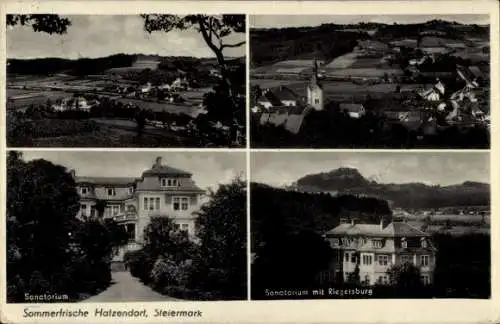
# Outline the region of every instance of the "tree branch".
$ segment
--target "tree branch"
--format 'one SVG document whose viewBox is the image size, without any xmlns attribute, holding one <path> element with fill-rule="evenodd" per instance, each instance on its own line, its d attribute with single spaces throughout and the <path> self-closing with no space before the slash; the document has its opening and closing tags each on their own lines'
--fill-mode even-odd
<svg viewBox="0 0 500 324">
<path fill-rule="evenodd" d="M 234 48 L 239 47 L 245 44 L 246 42 L 247 41 L 243 41 L 233 44 L 222 44 L 221 46 L 221 50 L 225 48 Z"/>
</svg>

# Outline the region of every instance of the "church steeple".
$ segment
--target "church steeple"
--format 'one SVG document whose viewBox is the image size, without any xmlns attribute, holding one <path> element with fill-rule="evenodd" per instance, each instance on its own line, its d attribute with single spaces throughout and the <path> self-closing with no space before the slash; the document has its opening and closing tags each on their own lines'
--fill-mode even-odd
<svg viewBox="0 0 500 324">
<path fill-rule="evenodd" d="M 324 106 L 324 102 L 323 87 L 319 82 L 318 75 L 318 65 L 316 57 L 313 62 L 313 73 L 310 84 L 307 87 L 307 101 L 310 106 L 317 110 L 323 110 Z"/>
<path fill-rule="evenodd" d="M 313 73 L 311 81 L 311 84 L 318 84 L 318 66 L 317 59 L 315 56 L 313 63 Z"/>
</svg>

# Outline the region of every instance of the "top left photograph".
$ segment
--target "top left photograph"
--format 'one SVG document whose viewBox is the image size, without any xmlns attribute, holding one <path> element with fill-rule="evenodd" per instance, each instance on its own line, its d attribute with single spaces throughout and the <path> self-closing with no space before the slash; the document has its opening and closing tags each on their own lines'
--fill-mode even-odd
<svg viewBox="0 0 500 324">
<path fill-rule="evenodd" d="M 8 14 L 6 37 L 6 134 L 8 147 L 90 147 L 175 148 L 246 148 L 246 15 L 170 15 L 160 14 L 124 15 L 100 15 Z"/>
</svg>

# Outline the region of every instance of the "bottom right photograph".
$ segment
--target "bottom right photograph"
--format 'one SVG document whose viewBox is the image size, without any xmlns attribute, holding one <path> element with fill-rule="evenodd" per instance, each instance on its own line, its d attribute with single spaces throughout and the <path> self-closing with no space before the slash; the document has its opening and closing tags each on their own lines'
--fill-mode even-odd
<svg viewBox="0 0 500 324">
<path fill-rule="evenodd" d="M 491 291 L 490 200 L 490 152 L 330 152 L 322 151 L 280 152 L 259 151 L 251 153 L 251 299 L 328 299 L 371 298 L 466 298 L 489 299 Z"/>
</svg>

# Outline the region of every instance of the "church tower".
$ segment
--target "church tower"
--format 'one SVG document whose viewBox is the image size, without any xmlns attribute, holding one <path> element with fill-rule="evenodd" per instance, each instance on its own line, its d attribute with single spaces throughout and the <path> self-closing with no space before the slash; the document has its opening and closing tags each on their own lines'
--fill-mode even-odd
<svg viewBox="0 0 500 324">
<path fill-rule="evenodd" d="M 323 88 L 318 79 L 318 66 L 316 58 L 314 58 L 313 73 L 311 81 L 307 87 L 307 101 L 308 105 L 312 106 L 316 110 L 324 110 L 324 93 Z"/>
</svg>

